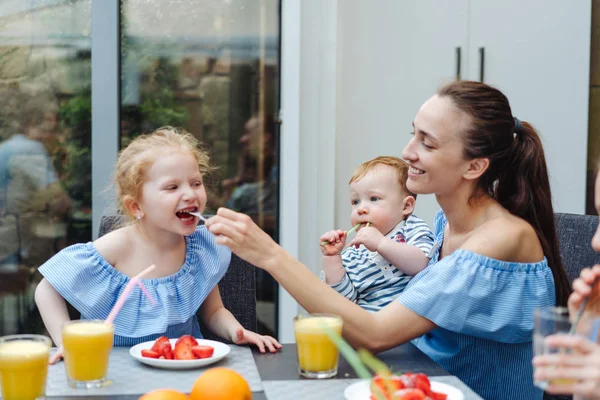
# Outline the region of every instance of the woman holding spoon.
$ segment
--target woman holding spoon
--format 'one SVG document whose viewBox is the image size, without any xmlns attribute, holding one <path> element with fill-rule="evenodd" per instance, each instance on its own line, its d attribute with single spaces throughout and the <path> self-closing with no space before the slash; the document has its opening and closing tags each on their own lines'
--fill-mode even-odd
<svg viewBox="0 0 600 400">
<path fill-rule="evenodd" d="M 196 315 L 198 309 L 205 325 L 218 336 L 237 344 L 254 344 L 263 352 L 267 349 L 273 353 L 281 346 L 273 337 L 260 335 L 245 329 L 223 305 L 217 284 L 227 270 L 232 255 L 227 248 L 216 243 L 215 238 L 191 213 L 203 213 L 208 198 L 203 183 L 203 174 L 210 169 L 207 154 L 199 150 L 197 141 L 191 134 L 166 127 L 135 139 L 120 154 L 116 165 L 115 182 L 119 210 L 134 222 L 111 232 L 93 242 L 73 245 L 62 250 L 38 269 L 44 277 L 36 289 L 35 299 L 46 327 L 57 346 L 62 344 L 60 328 L 69 319 L 65 299 L 81 313 L 82 319 L 106 319 L 111 309 L 130 280 L 153 263 L 157 266 L 144 276 L 143 283 L 149 294 L 158 303 L 154 305 L 139 291 L 133 292 L 114 319 L 114 346 L 130 346 L 162 336 L 179 337 L 185 334 L 202 337 Z M 60 357 L 59 351 L 52 361 Z"/>
<path fill-rule="evenodd" d="M 458 377 L 486 400 L 541 400 L 544 393 L 533 385 L 532 347 L 533 313 L 535 308 L 566 304 L 570 289 L 568 279 L 561 263 L 554 221 L 549 181 L 543 149 L 539 136 L 531 125 L 514 117 L 507 98 L 498 90 L 480 82 L 458 81 L 444 86 L 421 107 L 413 121 L 414 135 L 401 154 L 409 166 L 407 189 L 416 194 L 434 194 L 441 208 L 434 222 L 435 244 L 427 267 L 413 278 L 397 299 L 376 312 L 369 312 L 337 293 L 275 243 L 246 216 L 227 209 L 219 209 L 216 216 L 207 221 L 208 229 L 217 235 L 216 241 L 226 245 L 239 256 L 268 272 L 309 312 L 336 314 L 343 318 L 343 336 L 354 346 L 379 352 L 414 339 L 416 346 L 452 374 Z"/>
</svg>

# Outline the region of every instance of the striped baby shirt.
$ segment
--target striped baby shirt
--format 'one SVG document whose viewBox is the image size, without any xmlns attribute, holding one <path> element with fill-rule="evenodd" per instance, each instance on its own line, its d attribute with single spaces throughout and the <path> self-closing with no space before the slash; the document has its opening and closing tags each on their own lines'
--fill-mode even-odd
<svg viewBox="0 0 600 400">
<path fill-rule="evenodd" d="M 153 340 L 160 336 L 177 337 L 186 334 L 202 337 L 196 315 L 197 310 L 226 272 L 231 258 L 231 253 L 226 247 L 215 244 L 215 236 L 208 232 L 204 225 L 199 225 L 194 233 L 185 237 L 186 245 L 185 261 L 179 271 L 172 275 L 160 278 L 141 280 L 157 304 L 153 306 L 140 289 L 133 290 L 114 321 L 114 346 L 130 346 L 146 341 Z M 107 262 L 96 249 L 92 242 L 76 244 L 63 249 L 40 267 L 39 271 L 58 292 L 62 297 L 81 313 L 81 319 L 105 319 L 130 279 Z"/>
<path fill-rule="evenodd" d="M 341 282 L 330 286 L 347 298 L 355 302 L 368 311 L 376 311 L 393 301 L 403 291 L 412 277 L 405 274 L 392 265 L 379 254 L 368 250 L 363 244 L 358 249 L 354 247 L 348 247 L 342 253 L 342 263 L 346 272 Z M 421 219 L 414 215 L 410 215 L 407 219 L 402 221 L 386 235 L 388 239 L 418 247 L 427 255 L 431 252 L 433 241 L 433 234 L 429 226 Z"/>
</svg>

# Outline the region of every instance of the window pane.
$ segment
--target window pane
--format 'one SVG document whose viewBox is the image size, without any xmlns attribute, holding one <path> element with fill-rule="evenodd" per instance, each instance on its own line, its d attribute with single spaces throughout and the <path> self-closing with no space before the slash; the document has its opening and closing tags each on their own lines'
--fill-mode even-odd
<svg viewBox="0 0 600 400">
<path fill-rule="evenodd" d="M 91 237 L 91 166 L 90 155 L 91 123 L 90 90 L 91 78 L 91 0 L 39 0 L 35 1 L 3 0 L 0 4 L 0 125 L 0 308 L 0 334 L 19 332 L 43 332 L 43 326 L 33 301 L 33 292 L 41 277 L 37 271 L 38 267 L 59 250 L 72 243 L 89 241 Z"/>
<path fill-rule="evenodd" d="M 221 206 L 226 206 L 250 215 L 270 234 L 276 239 L 278 199 L 278 156 L 275 120 L 279 98 L 279 2 L 275 0 L 203 0 L 199 1 L 171 0 L 150 1 L 140 0 L 121 0 L 121 146 L 125 146 L 137 134 L 150 132 L 163 125 L 181 126 L 198 138 L 211 155 L 212 164 L 219 168 L 208 181 L 210 186 L 208 215 Z M 257 285 L 259 332 L 276 334 L 275 303 L 277 292 L 275 283 L 269 275 L 257 269 Z"/>
</svg>

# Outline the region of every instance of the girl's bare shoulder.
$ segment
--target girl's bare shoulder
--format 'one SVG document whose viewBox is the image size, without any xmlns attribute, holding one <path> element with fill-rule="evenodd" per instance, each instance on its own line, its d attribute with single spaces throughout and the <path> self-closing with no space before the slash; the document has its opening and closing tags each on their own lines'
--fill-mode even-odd
<svg viewBox="0 0 600 400">
<path fill-rule="evenodd" d="M 107 262 L 113 266 L 116 266 L 120 260 L 125 259 L 132 250 L 132 234 L 130 226 L 126 226 L 110 232 L 99 238 L 94 241 L 94 246 L 99 253 Z"/>
</svg>

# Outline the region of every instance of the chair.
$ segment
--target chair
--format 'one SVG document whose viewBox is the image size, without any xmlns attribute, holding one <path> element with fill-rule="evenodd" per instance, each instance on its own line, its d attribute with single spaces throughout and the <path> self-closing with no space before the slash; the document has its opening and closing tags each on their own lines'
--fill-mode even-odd
<svg viewBox="0 0 600 400">
<path fill-rule="evenodd" d="M 582 269 L 596 264 L 600 264 L 600 254 L 594 251 L 591 246 L 591 241 L 598 226 L 598 216 L 582 215 L 562 213 L 555 213 L 555 219 L 561 258 L 568 275 L 570 283 L 579 276 Z"/>
<path fill-rule="evenodd" d="M 232 253 L 232 255 L 228 270 L 218 285 L 225 308 L 229 310 L 241 324 L 245 328 L 253 331 L 257 331 L 256 300 L 256 288 L 255 267 Z M 123 220 L 121 216 L 103 216 L 101 220 L 99 231 L 99 237 L 117 228 L 121 225 Z M 223 339 L 216 336 L 209 329 L 204 326 L 199 318 L 201 331 L 206 339 L 223 341 Z"/>
<path fill-rule="evenodd" d="M 600 263 L 600 254 L 594 251 L 591 246 L 591 241 L 598 225 L 598 216 L 570 214 L 566 213 L 555 213 L 555 220 L 559 244 L 561 258 L 571 284 L 579 276 L 582 269 Z M 544 392 L 544 400 L 570 400 L 573 396 L 559 395 L 551 395 Z"/>
</svg>

